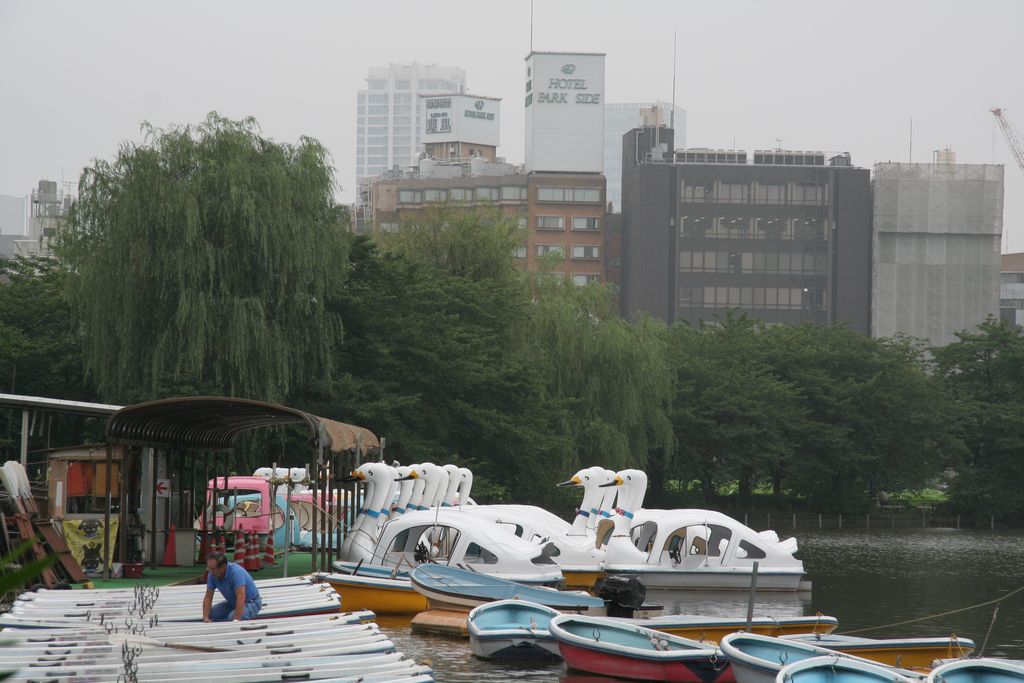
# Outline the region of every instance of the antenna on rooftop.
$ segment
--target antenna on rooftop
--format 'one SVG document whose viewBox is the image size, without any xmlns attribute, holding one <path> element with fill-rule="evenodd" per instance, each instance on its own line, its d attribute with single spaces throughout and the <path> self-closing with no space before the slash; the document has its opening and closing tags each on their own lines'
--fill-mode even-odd
<svg viewBox="0 0 1024 683">
<path fill-rule="evenodd" d="M 533 53 L 533 37 L 534 15 L 534 0 L 531 0 L 530 7 L 530 52 Z"/>
<path fill-rule="evenodd" d="M 677 30 L 674 28 L 673 39 L 673 65 L 672 88 L 672 99 L 670 111 L 670 123 L 669 127 L 674 130 L 674 117 L 676 104 L 677 58 Z"/>
<path fill-rule="evenodd" d="M 777 145 L 776 151 L 782 151 L 782 144 L 785 140 L 782 138 L 775 138 Z"/>
</svg>

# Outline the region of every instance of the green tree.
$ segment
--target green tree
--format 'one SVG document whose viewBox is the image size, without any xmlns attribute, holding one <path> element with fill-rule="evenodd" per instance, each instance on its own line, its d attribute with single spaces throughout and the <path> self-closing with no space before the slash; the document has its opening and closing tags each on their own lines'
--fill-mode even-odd
<svg viewBox="0 0 1024 683">
<path fill-rule="evenodd" d="M 710 504 L 720 487 L 728 482 L 737 481 L 741 505 L 749 504 L 754 483 L 771 478 L 777 482 L 777 473 L 785 467 L 792 448 L 784 436 L 788 427 L 802 419 L 805 410 L 791 385 L 777 377 L 768 361 L 763 324 L 745 317 L 729 313 L 718 324 L 695 327 L 676 325 L 672 331 L 671 359 L 676 378 L 676 392 L 671 414 L 681 460 L 680 479 L 700 481 L 704 502 Z"/>
<path fill-rule="evenodd" d="M 55 397 L 73 400 L 95 400 L 95 392 L 83 379 L 80 338 L 71 321 L 70 308 L 66 295 L 66 286 L 71 275 L 54 260 L 20 257 L 9 261 L 0 260 L 0 283 L 0 392 Z M 83 422 L 76 418 L 56 418 L 41 430 L 45 438 L 37 445 L 76 443 L 87 435 L 94 435 L 96 431 L 83 431 Z M 6 458 L 17 458 L 16 443 L 20 427 L 20 413 L 4 411 L 0 416 L 0 447 Z"/>
<path fill-rule="evenodd" d="M 550 435 L 556 409 L 542 393 L 543 382 L 523 333 L 530 306 L 530 294 L 525 275 L 515 267 L 512 252 L 522 237 L 517 226 L 493 211 L 439 209 L 403 226 L 403 232 L 380 239 L 356 238 L 351 251 L 352 271 L 347 286 L 329 301 L 329 308 L 346 321 L 346 336 L 330 375 L 312 385 L 307 408 L 324 415 L 347 415 L 388 437 L 388 455 L 404 462 L 461 462 L 479 464 L 475 471 L 479 490 L 511 491 L 515 500 L 535 500 L 546 493 L 538 485 L 534 465 L 562 448 L 561 440 Z"/>
<path fill-rule="evenodd" d="M 581 288 L 559 275 L 541 271 L 534 279 L 534 293 L 527 334 L 535 360 L 545 379 L 545 393 L 562 407 L 556 429 L 574 445 L 547 469 L 562 480 L 581 467 L 599 465 L 616 470 L 628 467 L 647 468 L 651 474 L 651 491 L 660 490 L 674 453 L 673 433 L 666 414 L 672 398 L 672 380 L 668 366 L 666 330 L 662 324 L 645 317 L 631 325 L 616 315 L 613 298 L 606 287 L 591 285 Z"/>
<path fill-rule="evenodd" d="M 333 201 L 334 178 L 324 146 L 305 136 L 295 144 L 277 143 L 261 135 L 253 118 L 235 122 L 211 113 L 202 124 L 160 130 L 145 125 L 143 143 L 123 145 L 112 161 L 99 160 L 83 172 L 60 252 L 77 276 L 70 280 L 72 300 L 83 334 L 85 368 L 105 399 L 125 401 L 159 397 L 178 387 L 277 401 L 330 370 L 333 346 L 342 333 L 341 320 L 326 309 L 326 301 L 344 280 L 347 268 L 344 212 Z"/>
<path fill-rule="evenodd" d="M 950 403 L 940 384 L 928 374 L 921 350 L 905 339 L 871 339 L 840 325 L 820 326 L 776 326 L 767 331 L 768 356 L 776 375 L 795 389 L 806 412 L 806 419 L 787 423 L 784 437 L 791 445 L 793 456 L 785 472 L 786 482 L 797 492 L 813 500 L 816 506 L 839 511 L 866 507 L 880 491 L 920 486 L 941 471 L 957 444 L 949 424 Z"/>
<path fill-rule="evenodd" d="M 952 414 L 961 429 L 966 446 L 965 457 L 955 467 L 957 475 L 951 482 L 951 503 L 964 512 L 1008 516 L 1024 516 L 1024 493 L 1019 485 L 1024 472 L 1024 353 L 1024 337 L 1002 321 L 990 318 L 975 331 L 958 333 L 959 341 L 934 350 L 939 375 L 958 403 L 959 410 Z"/>
</svg>

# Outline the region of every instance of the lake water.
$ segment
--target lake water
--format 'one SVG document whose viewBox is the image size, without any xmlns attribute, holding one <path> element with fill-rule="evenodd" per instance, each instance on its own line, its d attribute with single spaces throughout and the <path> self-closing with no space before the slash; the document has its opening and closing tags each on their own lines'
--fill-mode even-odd
<svg viewBox="0 0 1024 683">
<path fill-rule="evenodd" d="M 799 533 L 800 556 L 814 585 L 811 595 L 761 593 L 754 613 L 760 615 L 812 615 L 818 612 L 839 618 L 838 632 L 850 632 L 937 614 L 992 600 L 1024 585 L 1024 533 L 931 529 L 927 530 L 816 531 Z M 412 634 L 406 621 L 380 619 L 379 623 L 390 634 L 401 651 L 434 668 L 438 682 L 466 682 L 518 681 L 592 683 L 617 680 L 567 672 L 564 665 L 520 666 L 485 662 L 471 656 L 468 641 Z M 993 625 L 993 605 L 913 624 L 862 632 L 864 637 L 947 636 L 952 633 L 974 639 L 980 648 L 991 625 L 985 655 L 1024 659 L 1024 591 L 1002 602 Z M 743 617 L 746 613 L 747 594 L 648 591 L 648 601 L 666 605 L 666 613 Z"/>
</svg>

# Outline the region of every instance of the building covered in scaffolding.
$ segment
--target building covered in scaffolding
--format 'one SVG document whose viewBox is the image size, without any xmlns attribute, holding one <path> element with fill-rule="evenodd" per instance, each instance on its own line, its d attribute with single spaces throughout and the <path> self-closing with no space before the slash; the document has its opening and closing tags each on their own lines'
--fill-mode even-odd
<svg viewBox="0 0 1024 683">
<path fill-rule="evenodd" d="M 958 331 L 974 328 L 991 315 L 999 315 L 1000 248 L 1003 207 L 1003 169 L 1002 165 L 956 164 L 951 149 L 937 152 L 934 163 L 879 163 L 874 166 L 874 219 L 872 286 L 872 332 L 877 338 L 903 334 L 927 340 L 931 345 L 940 346 L 956 341 Z"/>
</svg>

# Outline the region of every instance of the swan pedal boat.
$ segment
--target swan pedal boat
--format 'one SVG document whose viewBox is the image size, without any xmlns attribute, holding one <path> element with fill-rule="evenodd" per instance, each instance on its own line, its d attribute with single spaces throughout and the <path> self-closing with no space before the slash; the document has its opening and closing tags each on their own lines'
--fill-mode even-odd
<svg viewBox="0 0 1024 683">
<path fill-rule="evenodd" d="M 585 672 L 638 680 L 689 683 L 731 683 L 735 681 L 730 664 L 715 647 L 699 642 L 662 633 L 633 624 L 607 618 L 578 615 L 562 615 L 551 620 L 548 628 L 558 644 L 561 655 L 570 668 Z"/>
<path fill-rule="evenodd" d="M 799 634 L 781 636 L 785 639 L 808 643 L 891 666 L 902 667 L 917 670 L 930 670 L 936 660 L 950 660 L 967 658 L 976 650 L 976 644 L 972 639 L 956 637 L 872 639 L 840 635 Z"/>
<path fill-rule="evenodd" d="M 445 565 L 424 564 L 416 567 L 410 576 L 413 587 L 426 598 L 432 608 L 467 612 L 471 609 L 489 602 L 514 599 L 530 601 L 567 612 L 582 612 L 604 615 L 606 608 L 603 600 L 582 592 L 566 592 L 540 586 L 524 585 L 489 575 Z"/>
<path fill-rule="evenodd" d="M 558 647 L 548 628 L 550 621 L 559 615 L 558 611 L 546 606 L 522 600 L 501 600 L 476 607 L 469 613 L 468 622 L 471 650 L 476 657 L 487 659 L 545 660 L 562 659 Z"/>
<path fill-rule="evenodd" d="M 724 637 L 719 645 L 724 655 L 731 662 L 737 683 L 774 683 L 780 671 L 788 664 L 817 657 L 827 657 L 853 660 L 874 665 L 879 663 L 864 658 L 823 647 L 807 642 L 741 632 L 737 632 Z M 890 671 L 906 678 L 923 683 L 924 674 L 907 669 L 892 667 Z"/>
<path fill-rule="evenodd" d="M 322 577 L 341 597 L 342 604 L 348 609 L 369 610 L 382 615 L 413 615 L 428 609 L 427 598 L 415 590 L 409 578 L 392 578 L 381 576 L 379 571 L 362 575 L 362 568 L 358 574 L 327 574 Z"/>
<path fill-rule="evenodd" d="M 932 670 L 927 677 L 927 683 L 1024 683 L 1024 662 L 989 658 L 982 658 L 949 662 Z"/>
<path fill-rule="evenodd" d="M 782 668 L 775 678 L 775 683 L 913 683 L 912 680 L 895 672 L 893 668 L 864 661 L 845 658 L 834 654 L 830 656 L 815 657 L 793 663 Z"/>
</svg>

